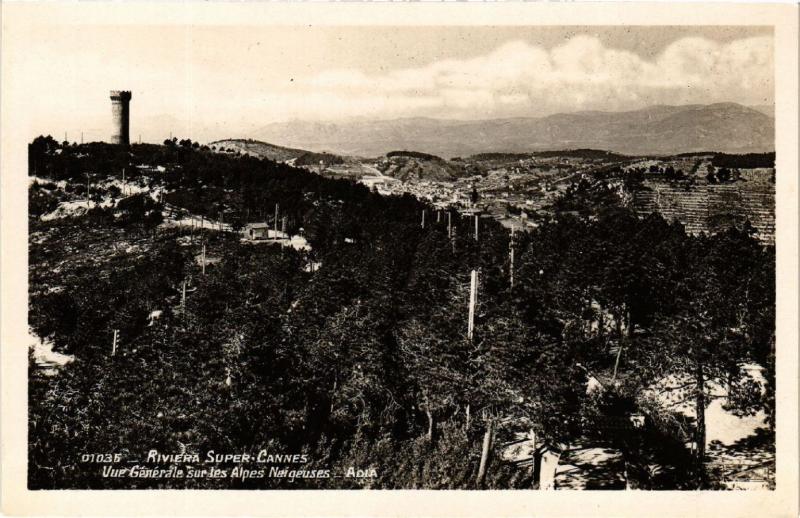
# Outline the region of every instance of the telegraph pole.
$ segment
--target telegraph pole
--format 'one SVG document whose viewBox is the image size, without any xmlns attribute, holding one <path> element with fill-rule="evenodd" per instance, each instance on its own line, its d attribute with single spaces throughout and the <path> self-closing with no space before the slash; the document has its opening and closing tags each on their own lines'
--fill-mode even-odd
<svg viewBox="0 0 800 518">
<path fill-rule="evenodd" d="M 118 329 L 114 329 L 113 331 L 113 335 L 112 350 L 111 356 L 115 356 L 117 344 L 118 334 Z"/>
<path fill-rule="evenodd" d="M 181 309 L 183 314 L 185 315 L 186 305 L 186 282 L 185 279 L 182 283 Z"/>
<path fill-rule="evenodd" d="M 202 270 L 202 274 L 205 275 L 206 263 L 206 247 L 205 242 L 202 246 L 202 256 L 201 260 Z"/>
<path fill-rule="evenodd" d="M 448 236 L 451 240 L 452 238 L 452 227 L 451 216 L 452 214 L 450 210 L 448 210 L 448 227 L 447 225 Z"/>
<path fill-rule="evenodd" d="M 90 174 L 86 172 L 87 180 L 87 192 L 86 196 L 87 202 L 87 209 L 91 208 L 90 207 Z"/>
<path fill-rule="evenodd" d="M 279 209 L 279 205 L 277 202 L 275 206 L 274 228 L 274 238 L 277 239 L 278 237 L 278 229 Z"/>
<path fill-rule="evenodd" d="M 475 308 L 477 300 L 478 278 L 478 274 L 477 270 L 472 270 L 471 275 L 468 322 L 468 339 L 472 342 L 474 330 L 474 326 Z"/>
<path fill-rule="evenodd" d="M 478 214 L 475 214 L 474 219 L 475 217 L 475 223 L 474 238 L 476 242 L 479 240 L 479 218 Z"/>
<path fill-rule="evenodd" d="M 515 251 L 514 242 L 515 232 L 515 228 L 512 224 L 511 237 L 509 245 L 510 247 L 509 252 L 510 264 L 509 269 L 510 283 L 510 287 L 513 288 L 514 286 L 514 262 L 515 256 L 514 258 Z"/>
</svg>

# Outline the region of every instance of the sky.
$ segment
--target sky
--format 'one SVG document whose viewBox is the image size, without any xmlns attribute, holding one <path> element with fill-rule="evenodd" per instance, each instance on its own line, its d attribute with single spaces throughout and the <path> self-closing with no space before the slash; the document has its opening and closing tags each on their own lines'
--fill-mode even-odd
<svg viewBox="0 0 800 518">
<path fill-rule="evenodd" d="M 532 27 L 484 26 L 480 27 L 190 26 L 73 26 L 51 22 L 17 35 L 14 43 L 25 50 L 15 69 L 29 94 L 32 131 L 62 138 L 66 131 L 70 141 L 107 139 L 111 125 L 110 90 L 131 89 L 131 140 L 158 142 L 172 134 L 205 142 L 219 138 L 244 137 L 266 124 L 294 119 L 320 121 L 414 117 L 473 119 L 532 116 L 587 110 L 618 111 L 638 109 L 649 105 L 735 102 L 747 105 L 768 105 L 774 102 L 772 29 L 768 27 L 570 27 L 564 26 Z"/>
</svg>

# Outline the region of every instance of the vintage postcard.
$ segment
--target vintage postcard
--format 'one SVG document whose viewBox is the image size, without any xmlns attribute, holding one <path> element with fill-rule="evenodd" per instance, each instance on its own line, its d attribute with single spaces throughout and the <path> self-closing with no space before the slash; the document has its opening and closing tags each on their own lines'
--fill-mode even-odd
<svg viewBox="0 0 800 518">
<path fill-rule="evenodd" d="M 797 516 L 797 364 L 798 7 L 790 4 L 502 4 L 12 3 L 2 5 L 2 507 L 7 514 L 213 514 L 449 516 Z"/>
</svg>

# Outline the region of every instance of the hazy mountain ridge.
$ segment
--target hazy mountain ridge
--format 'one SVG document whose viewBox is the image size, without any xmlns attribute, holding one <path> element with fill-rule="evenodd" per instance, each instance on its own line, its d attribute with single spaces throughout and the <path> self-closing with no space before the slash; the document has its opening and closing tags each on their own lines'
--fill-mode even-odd
<svg viewBox="0 0 800 518">
<path fill-rule="evenodd" d="M 667 154 L 711 150 L 730 153 L 774 151 L 774 120 L 758 110 L 733 103 L 718 103 L 709 105 L 657 106 L 626 112 L 602 112 L 596 111 L 556 114 L 540 118 L 515 118 L 468 121 L 421 118 L 333 123 L 296 121 L 266 125 L 253 133 L 252 137 L 288 146 L 352 155 L 378 156 L 397 149 L 410 149 L 446 157 L 463 156 L 492 152 L 528 152 L 546 150 L 586 148 L 602 149 L 629 155 L 648 154 Z"/>
</svg>

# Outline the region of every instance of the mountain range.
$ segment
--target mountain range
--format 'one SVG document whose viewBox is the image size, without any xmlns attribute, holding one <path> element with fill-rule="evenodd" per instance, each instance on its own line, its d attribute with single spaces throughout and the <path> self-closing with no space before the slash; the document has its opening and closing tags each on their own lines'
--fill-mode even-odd
<svg viewBox="0 0 800 518">
<path fill-rule="evenodd" d="M 254 131 L 249 137 L 283 146 L 348 155 L 375 157 L 393 150 L 412 150 L 448 157 L 494 152 L 523 152 L 585 148 L 601 149 L 630 155 L 669 154 L 709 150 L 730 153 L 774 151 L 774 120 L 763 107 L 752 108 L 733 103 L 717 103 L 708 105 L 654 106 L 634 111 L 618 112 L 587 111 L 552 115 L 538 118 L 513 118 L 482 120 L 453 120 L 422 118 L 408 118 L 389 120 L 335 122 L 317 122 L 295 121 L 268 124 Z"/>
</svg>

